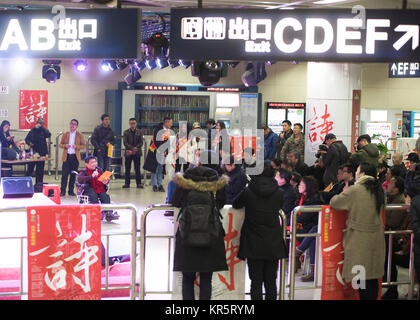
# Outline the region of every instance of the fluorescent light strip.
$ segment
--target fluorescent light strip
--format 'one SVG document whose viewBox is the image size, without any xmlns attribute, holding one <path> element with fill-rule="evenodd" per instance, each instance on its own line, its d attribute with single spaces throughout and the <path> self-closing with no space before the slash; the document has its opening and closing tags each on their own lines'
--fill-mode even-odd
<svg viewBox="0 0 420 320">
<path fill-rule="evenodd" d="M 330 4 L 335 3 L 344 2 L 347 0 L 320 0 L 322 1 L 317 1 L 313 3 L 315 4 Z"/>
</svg>

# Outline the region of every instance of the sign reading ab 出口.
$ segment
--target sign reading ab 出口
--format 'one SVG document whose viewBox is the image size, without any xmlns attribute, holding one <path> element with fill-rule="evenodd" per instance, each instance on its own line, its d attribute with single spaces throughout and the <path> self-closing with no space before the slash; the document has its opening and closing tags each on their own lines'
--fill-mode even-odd
<svg viewBox="0 0 420 320">
<path fill-rule="evenodd" d="M 136 59 L 141 57 L 141 9 L 122 9 L 88 10 L 66 9 L 58 14 L 44 10 L 27 10 L 20 12 L 2 12 L 0 19 L 0 58 L 13 58 L 17 57 L 26 58 L 69 58 L 114 59 L 119 58 Z"/>
<path fill-rule="evenodd" d="M 419 49 L 420 10 L 364 10 L 362 15 L 353 13 L 351 9 L 325 10 L 248 10 L 226 9 L 171 9 L 171 59 L 183 59 L 202 60 L 206 59 L 255 61 L 262 60 L 349 62 L 375 62 L 418 61 Z"/>
</svg>

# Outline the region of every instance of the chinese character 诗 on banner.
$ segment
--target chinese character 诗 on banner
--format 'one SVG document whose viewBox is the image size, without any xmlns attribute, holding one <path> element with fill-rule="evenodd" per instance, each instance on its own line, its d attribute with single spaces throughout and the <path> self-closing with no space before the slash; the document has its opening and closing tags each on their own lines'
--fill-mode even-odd
<svg viewBox="0 0 420 320">
<path fill-rule="evenodd" d="M 101 296 L 101 219 L 100 206 L 96 205 L 76 206 L 69 205 L 65 206 L 51 206 L 27 207 L 28 233 L 28 300 L 99 300 Z"/>
<path fill-rule="evenodd" d="M 20 90 L 19 95 L 19 129 L 29 129 L 33 128 L 38 118 L 43 118 L 45 128 L 48 128 L 48 90 Z"/>
</svg>

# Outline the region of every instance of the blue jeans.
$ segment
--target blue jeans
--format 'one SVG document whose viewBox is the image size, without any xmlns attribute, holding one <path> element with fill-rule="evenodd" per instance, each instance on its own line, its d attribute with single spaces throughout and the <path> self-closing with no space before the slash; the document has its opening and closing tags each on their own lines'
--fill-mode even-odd
<svg viewBox="0 0 420 320">
<path fill-rule="evenodd" d="M 107 152 L 103 151 L 98 151 L 97 154 L 98 166 L 105 171 L 109 170 L 109 159 L 110 159 L 107 154 Z"/>
<path fill-rule="evenodd" d="M 305 237 L 298 248 L 299 250 L 303 252 L 309 248 L 310 264 L 315 264 L 315 260 L 316 242 L 316 237 Z M 308 234 L 317 233 L 318 227 L 319 226 L 313 226 L 308 232 Z"/>
<path fill-rule="evenodd" d="M 151 178 L 152 186 L 157 187 L 161 186 L 162 184 L 162 183 L 163 165 L 159 164 L 158 163 L 155 173 L 151 173 Z"/>
</svg>

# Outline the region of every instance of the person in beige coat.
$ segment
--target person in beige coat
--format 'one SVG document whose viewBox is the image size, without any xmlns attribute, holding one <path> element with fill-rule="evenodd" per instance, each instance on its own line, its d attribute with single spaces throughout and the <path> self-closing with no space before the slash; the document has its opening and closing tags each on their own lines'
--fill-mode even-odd
<svg viewBox="0 0 420 320">
<path fill-rule="evenodd" d="M 348 211 L 347 228 L 344 233 L 343 240 L 344 254 L 343 277 L 346 282 L 350 282 L 357 276 L 361 277 L 360 267 L 364 268 L 365 279 L 359 279 L 359 294 L 361 300 L 375 300 L 378 295 L 378 279 L 384 275 L 385 247 L 384 227 L 382 219 L 382 211 L 385 204 L 385 196 L 384 191 L 377 179 L 377 172 L 376 168 L 373 164 L 363 163 L 359 165 L 356 174 L 356 183 L 341 194 L 334 196 L 331 200 L 330 204 L 333 209 Z"/>
<path fill-rule="evenodd" d="M 76 175 L 71 172 L 78 171 L 79 163 L 81 159 L 80 151 L 85 149 L 85 140 L 83 136 L 77 129 L 79 123 L 77 119 L 72 119 L 70 122 L 70 131 L 65 132 L 62 136 L 59 147 L 63 149 L 62 160 L 63 161 L 62 170 L 61 188 L 60 195 L 65 197 L 66 188 L 69 175 L 70 175 L 68 193 L 71 196 L 75 196 L 74 189 Z"/>
</svg>

